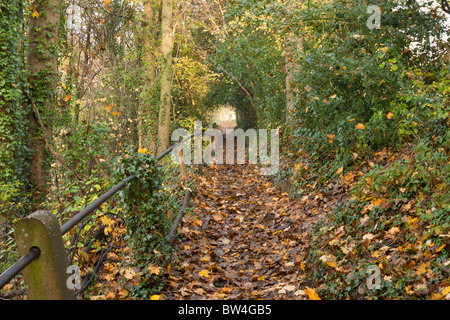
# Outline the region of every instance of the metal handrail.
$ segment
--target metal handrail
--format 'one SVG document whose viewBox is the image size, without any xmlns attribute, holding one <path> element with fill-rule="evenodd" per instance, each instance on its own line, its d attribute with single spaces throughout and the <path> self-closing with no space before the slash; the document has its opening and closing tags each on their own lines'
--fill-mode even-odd
<svg viewBox="0 0 450 320">
<path fill-rule="evenodd" d="M 24 269 L 33 261 L 39 257 L 40 256 L 40 252 L 39 248 L 35 247 L 32 247 L 29 252 L 23 256 L 16 262 L 7 269 L 4 273 L 0 274 L 0 289 L 2 288 Z"/>
<path fill-rule="evenodd" d="M 75 215 L 69 220 L 61 226 L 61 236 L 65 234 L 69 231 L 91 213 L 113 196 L 130 182 L 137 178 L 134 174 L 124 179 L 112 187 L 112 188 Z M 39 248 L 33 247 L 28 253 L 23 256 L 0 275 L 0 290 L 17 275 L 27 267 L 30 263 L 38 258 L 40 254 Z M 157 161 L 161 160 L 166 156 L 178 145 L 190 139 L 195 136 L 200 135 L 200 132 L 196 134 L 192 134 L 181 141 L 176 143 L 164 151 L 156 157 Z M 186 206 L 185 201 L 183 203 L 182 210 Z M 173 232 L 170 233 L 170 238 L 173 239 Z M 185 194 L 187 198 L 189 194 Z M 206 133 L 201 133 L 202 134 L 208 134 Z"/>
</svg>

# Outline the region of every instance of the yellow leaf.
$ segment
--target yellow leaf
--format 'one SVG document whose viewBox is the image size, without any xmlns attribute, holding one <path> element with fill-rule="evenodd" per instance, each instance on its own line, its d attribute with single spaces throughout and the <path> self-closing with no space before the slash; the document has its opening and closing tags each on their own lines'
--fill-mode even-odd
<svg viewBox="0 0 450 320">
<path fill-rule="evenodd" d="M 118 294 L 119 294 L 119 297 L 123 299 L 127 296 L 128 292 L 126 289 L 122 289 Z"/>
<path fill-rule="evenodd" d="M 202 257 L 201 260 L 202 262 L 207 263 L 211 261 L 211 257 L 207 255 L 207 256 Z"/>
<path fill-rule="evenodd" d="M 32 15 L 34 19 L 35 18 L 38 18 L 39 17 L 39 13 L 37 11 L 33 11 Z"/>
<path fill-rule="evenodd" d="M 447 245 L 445 244 L 441 245 L 436 251 L 437 252 L 439 252 Z"/>
<path fill-rule="evenodd" d="M 156 267 L 152 266 L 148 268 L 149 273 L 152 274 L 159 275 L 161 271 L 161 267 Z"/>
<path fill-rule="evenodd" d="M 106 296 L 106 299 L 110 299 L 111 300 L 116 298 L 116 296 L 114 292 L 110 291 Z"/>
<path fill-rule="evenodd" d="M 116 111 L 111 114 L 115 116 L 116 116 L 120 115 L 120 113 Z"/>
<path fill-rule="evenodd" d="M 71 98 L 71 96 L 70 95 L 66 95 L 64 99 L 66 101 L 70 100 Z"/>
<path fill-rule="evenodd" d="M 159 300 L 160 299 L 160 295 L 152 295 L 150 298 L 150 300 Z"/>
<path fill-rule="evenodd" d="M 393 113 L 391 112 L 390 112 L 386 115 L 387 119 L 391 119 L 393 117 Z"/>
<path fill-rule="evenodd" d="M 107 5 L 112 1 L 110 0 L 105 0 L 104 3 L 106 5 Z"/>
<path fill-rule="evenodd" d="M 321 300 L 320 298 L 315 291 L 315 290 L 308 287 L 303 291 L 308 295 L 308 297 L 312 300 Z"/>
<path fill-rule="evenodd" d="M 439 300 L 444 296 L 438 293 L 432 293 L 431 298 L 430 296 L 430 300 Z"/>
<path fill-rule="evenodd" d="M 147 153 L 148 152 L 147 148 L 139 148 L 138 151 L 138 153 Z"/>
<path fill-rule="evenodd" d="M 336 261 L 337 263 L 336 257 L 330 254 L 328 255 L 324 255 L 319 258 L 319 260 L 320 260 L 329 266 L 333 268 L 336 268 L 337 264 Z"/>
<path fill-rule="evenodd" d="M 202 270 L 197 274 L 201 277 L 208 277 L 206 278 L 210 277 L 209 271 L 207 270 Z"/>
<path fill-rule="evenodd" d="M 363 124 L 359 123 L 354 127 L 357 129 L 364 130 L 365 128 L 365 126 Z"/>
<path fill-rule="evenodd" d="M 343 167 L 340 167 L 336 172 L 336 174 L 341 174 L 343 171 Z"/>
<path fill-rule="evenodd" d="M 447 287 L 443 289 L 442 293 L 444 296 L 450 293 L 450 286 L 447 286 Z"/>
</svg>

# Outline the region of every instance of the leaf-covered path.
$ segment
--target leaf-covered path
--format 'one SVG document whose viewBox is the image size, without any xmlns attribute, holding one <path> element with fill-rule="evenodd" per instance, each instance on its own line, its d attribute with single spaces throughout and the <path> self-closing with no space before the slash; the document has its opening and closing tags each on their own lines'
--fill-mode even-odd
<svg viewBox="0 0 450 320">
<path fill-rule="evenodd" d="M 299 201 L 293 201 L 284 193 L 277 189 L 269 179 L 259 173 L 259 169 L 253 165 L 219 165 L 214 168 L 208 168 L 204 174 L 196 177 L 197 193 L 194 203 L 194 214 L 185 216 L 180 237 L 178 254 L 181 265 L 173 271 L 166 287 L 160 296 L 167 299 L 299 299 L 306 295 L 310 296 L 315 294 L 304 280 L 304 269 L 303 252 L 308 246 L 307 235 L 312 222 L 321 215 L 321 210 L 306 207 Z"/>
</svg>

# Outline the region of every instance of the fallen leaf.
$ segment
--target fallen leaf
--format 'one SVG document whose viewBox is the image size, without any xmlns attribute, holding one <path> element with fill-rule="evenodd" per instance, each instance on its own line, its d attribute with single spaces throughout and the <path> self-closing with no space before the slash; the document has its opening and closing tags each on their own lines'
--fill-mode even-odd
<svg viewBox="0 0 450 320">
<path fill-rule="evenodd" d="M 201 270 L 198 274 L 200 277 L 204 277 L 209 278 L 211 276 L 208 270 Z"/>
<path fill-rule="evenodd" d="M 376 236 L 372 235 L 374 234 L 368 233 L 364 235 L 363 238 L 365 240 L 370 240 L 374 238 Z"/>
<path fill-rule="evenodd" d="M 135 275 L 136 274 L 134 270 L 130 267 L 125 270 L 124 276 L 126 279 L 131 280 Z"/>
<path fill-rule="evenodd" d="M 364 130 L 365 128 L 365 126 L 363 124 L 359 123 L 354 127 L 357 129 Z"/>
<path fill-rule="evenodd" d="M 298 290 L 294 292 L 294 296 L 302 296 L 306 295 L 305 291 L 303 290 Z"/>
<path fill-rule="evenodd" d="M 447 286 L 447 287 L 443 289 L 442 294 L 443 295 L 445 296 L 446 295 L 450 293 L 450 286 Z"/>
<path fill-rule="evenodd" d="M 315 290 L 308 287 L 303 291 L 308 295 L 308 297 L 312 300 L 321 300 L 320 298 L 315 291 Z"/>
</svg>

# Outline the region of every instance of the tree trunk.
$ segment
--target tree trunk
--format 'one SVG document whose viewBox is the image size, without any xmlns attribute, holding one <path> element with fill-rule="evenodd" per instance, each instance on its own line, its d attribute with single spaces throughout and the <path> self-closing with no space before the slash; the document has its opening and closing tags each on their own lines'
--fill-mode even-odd
<svg viewBox="0 0 450 320">
<path fill-rule="evenodd" d="M 162 18 L 161 22 L 162 44 L 161 50 L 163 59 L 163 62 L 161 78 L 160 105 L 158 133 L 159 138 L 158 153 L 159 153 L 167 149 L 170 145 L 170 127 L 171 105 L 172 76 L 172 62 L 173 40 L 173 28 L 172 5 L 172 0 L 162 0 Z"/>
<path fill-rule="evenodd" d="M 299 52 L 303 52 L 303 37 L 298 37 L 291 33 L 287 33 L 284 38 L 285 54 L 285 61 L 286 83 L 285 82 L 286 90 L 286 119 L 288 124 L 292 124 L 293 117 L 294 111 L 293 105 L 294 101 L 294 93 L 297 91 L 294 89 L 295 75 L 294 77 L 295 72 L 299 67 L 295 56 L 294 45 Z"/>
<path fill-rule="evenodd" d="M 157 48 L 156 41 L 157 33 L 155 30 L 158 22 L 155 16 L 155 10 L 156 4 L 154 0 L 145 0 L 144 5 L 143 32 L 144 54 L 145 83 L 143 87 L 146 93 L 141 104 L 138 117 L 139 125 L 139 147 L 141 148 L 146 147 L 152 155 L 156 155 L 157 149 L 158 127 L 158 111 L 155 106 L 154 91 L 155 93 L 156 83 L 155 52 Z M 148 122 L 144 125 L 144 119 Z"/>
<path fill-rule="evenodd" d="M 36 189 L 34 195 L 35 200 L 39 201 L 45 194 L 45 190 L 48 180 L 46 169 L 49 164 L 49 154 L 45 149 L 45 140 L 51 143 L 52 131 L 52 120 L 56 114 L 54 105 L 57 105 L 55 92 L 56 88 L 58 65 L 58 46 L 60 15 L 62 0 L 34 0 L 31 4 L 32 13 L 30 16 L 28 64 L 29 64 L 31 104 L 35 104 L 37 110 L 32 106 L 28 114 L 29 126 L 29 147 L 32 153 L 32 157 L 30 161 L 30 181 Z"/>
</svg>

